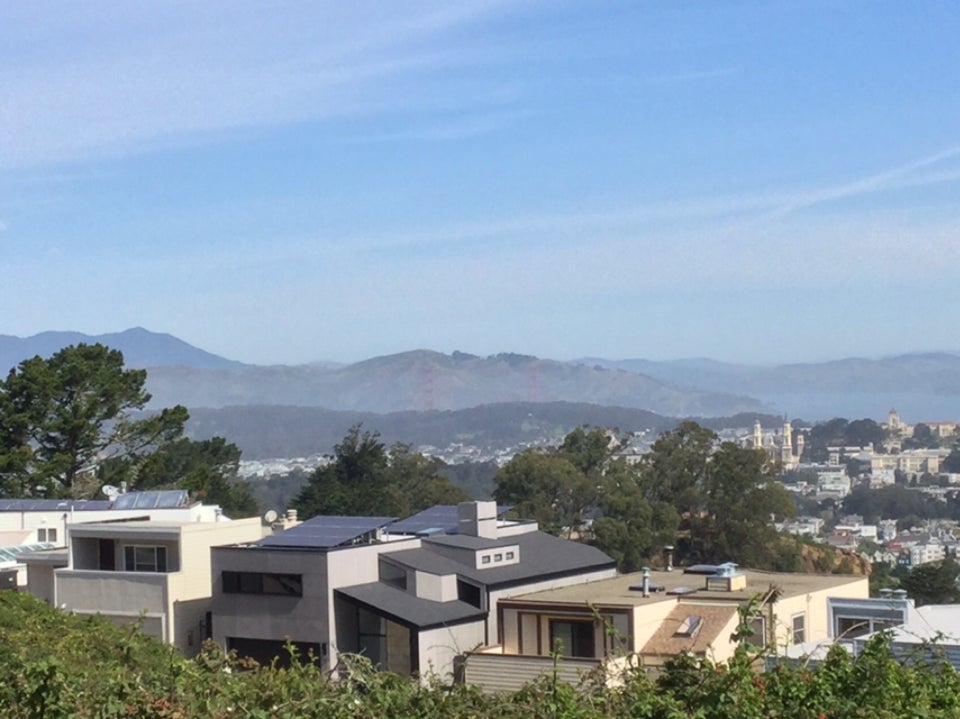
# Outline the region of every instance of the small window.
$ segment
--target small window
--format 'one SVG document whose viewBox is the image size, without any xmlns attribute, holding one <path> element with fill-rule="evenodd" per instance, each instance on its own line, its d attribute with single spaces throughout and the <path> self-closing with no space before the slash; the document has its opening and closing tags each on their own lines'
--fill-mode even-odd
<svg viewBox="0 0 960 719">
<path fill-rule="evenodd" d="M 38 542 L 46 542 L 55 543 L 57 540 L 57 528 L 38 528 Z"/>
<path fill-rule="evenodd" d="M 483 555 L 481 559 L 481 563 L 485 565 L 490 563 L 491 561 L 491 556 L 489 555 Z"/>
<path fill-rule="evenodd" d="M 760 616 L 754 616 L 749 619 L 748 623 L 754 634 L 744 639 L 747 644 L 757 647 L 764 647 L 767 641 L 766 632 L 766 622 L 764 617 Z"/>
<path fill-rule="evenodd" d="M 514 560 L 515 556 L 515 552 L 511 551 L 509 551 L 505 553 L 505 557 L 507 561 L 509 561 Z"/>
<path fill-rule="evenodd" d="M 503 555 L 502 553 L 498 553 L 494 555 L 494 562 L 499 562 L 503 561 Z"/>
<path fill-rule="evenodd" d="M 805 614 L 799 614 L 792 617 L 792 628 L 793 644 L 799 644 L 805 642 Z"/>
<path fill-rule="evenodd" d="M 694 637 L 698 632 L 702 624 L 702 617 L 699 615 L 688 615 L 681 623 L 675 632 L 675 636 L 680 637 Z"/>
</svg>

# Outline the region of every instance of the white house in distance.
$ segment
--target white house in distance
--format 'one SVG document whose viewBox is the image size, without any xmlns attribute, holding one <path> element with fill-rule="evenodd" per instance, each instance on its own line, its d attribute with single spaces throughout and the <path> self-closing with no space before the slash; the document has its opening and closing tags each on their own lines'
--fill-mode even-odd
<svg viewBox="0 0 960 719">
<path fill-rule="evenodd" d="M 64 547 L 23 554 L 20 561 L 27 566 L 27 591 L 61 609 L 83 614 L 99 614 L 122 625 L 139 620 L 142 631 L 179 647 L 187 656 L 195 656 L 203 639 L 208 635 L 211 588 L 210 553 L 214 545 L 258 540 L 264 532 L 260 518 L 229 520 L 214 507 L 186 503 L 186 493 L 179 490 L 169 492 L 133 493 L 116 498 L 135 505 L 149 503 L 166 506 L 119 508 L 120 518 L 108 508 L 86 511 L 102 521 L 65 522 Z"/>
</svg>

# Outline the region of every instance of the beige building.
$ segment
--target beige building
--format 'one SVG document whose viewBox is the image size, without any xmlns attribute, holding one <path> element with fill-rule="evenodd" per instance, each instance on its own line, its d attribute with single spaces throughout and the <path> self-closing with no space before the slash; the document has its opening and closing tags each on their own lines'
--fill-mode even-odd
<svg viewBox="0 0 960 719">
<path fill-rule="evenodd" d="M 120 624 L 139 621 L 142 631 L 178 647 L 189 657 L 197 654 L 201 641 L 210 634 L 209 614 L 211 602 L 211 548 L 218 545 L 257 540 L 264 535 L 260 518 L 233 520 L 223 519 L 210 522 L 189 522 L 133 520 L 67 525 L 68 548 L 36 553 L 26 556 L 29 592 L 62 609 L 83 614 L 99 614 Z"/>
<path fill-rule="evenodd" d="M 501 620 L 499 642 L 468 654 L 464 664 L 464 680 L 490 691 L 510 691 L 555 668 L 554 653 L 560 654 L 556 669 L 567 680 L 574 680 L 585 670 L 601 668 L 612 678 L 628 666 L 640 666 L 654 671 L 670 658 L 686 651 L 719 662 L 731 658 L 736 645 L 730 638 L 740 623 L 739 608 L 757 598 L 760 612 L 751 622 L 755 632 L 752 642 L 781 648 L 832 637 L 828 597 L 868 598 L 869 590 L 867 577 L 741 571 L 731 564 L 668 572 L 635 573 L 586 584 L 521 595 L 499 601 Z"/>
</svg>

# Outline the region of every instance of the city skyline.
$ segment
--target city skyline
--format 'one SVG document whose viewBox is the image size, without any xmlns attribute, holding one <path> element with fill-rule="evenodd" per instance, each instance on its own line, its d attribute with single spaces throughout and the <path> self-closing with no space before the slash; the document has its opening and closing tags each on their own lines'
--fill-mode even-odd
<svg viewBox="0 0 960 719">
<path fill-rule="evenodd" d="M 696 356 L 763 364 L 960 349 L 943 329 L 960 320 L 960 95 L 954 82 L 960 9 L 950 5 L 884 6 L 821 1 L 796 6 L 784 3 L 669 4 L 529 2 L 283 5 L 174 3 L 136 8 L 96 2 L 72 8 L 38 3 L 0 7 L 0 305 L 5 309 L 0 334 L 27 336 L 50 329 L 102 334 L 137 326 L 169 333 L 213 353 L 250 363 L 346 362 L 418 348 L 488 354 L 509 351 L 559 359 L 588 356 L 661 359 Z"/>
</svg>

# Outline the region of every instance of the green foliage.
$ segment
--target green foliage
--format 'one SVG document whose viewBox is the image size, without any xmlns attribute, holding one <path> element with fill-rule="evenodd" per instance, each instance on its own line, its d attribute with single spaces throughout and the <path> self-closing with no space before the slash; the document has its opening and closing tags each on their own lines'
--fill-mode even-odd
<svg viewBox="0 0 960 719">
<path fill-rule="evenodd" d="M 717 446 L 717 435 L 689 420 L 661 435 L 637 465 L 615 456 L 616 445 L 605 430 L 579 428 L 570 433 L 559 447 L 543 450 L 528 450 L 516 456 L 497 473 L 495 497 L 499 503 L 514 505 L 519 515 L 536 518 L 544 530 L 581 538 L 586 534 L 591 542 L 615 558 L 622 572 L 662 562 L 664 544 L 676 545 L 680 559 L 702 561 L 734 561 L 758 568 L 773 568 L 782 565 L 780 540 L 769 518 L 794 516 L 796 509 L 790 494 L 775 480 L 776 468 L 763 453 L 727 442 Z M 594 518 L 589 534 L 582 531 L 590 517 Z"/>
<path fill-rule="evenodd" d="M 46 496 L 74 495 L 82 473 L 108 448 L 146 446 L 154 438 L 169 430 L 180 431 L 187 411 L 180 407 L 143 423 L 130 420 L 130 411 L 142 409 L 151 397 L 144 389 L 146 371 L 124 369 L 122 353 L 99 344 L 80 344 L 62 349 L 48 359 L 37 356 L 19 363 L 0 384 L 0 464 L 4 471 L 2 488 L 6 496 L 27 496 L 37 493 L 38 486 Z"/>
<path fill-rule="evenodd" d="M 855 487 L 843 501 L 843 509 L 845 513 L 862 515 L 865 522 L 875 523 L 881 518 L 900 519 L 912 516 L 921 519 L 956 517 L 959 509 L 954 505 L 948 504 L 921 492 L 912 490 L 902 485 L 892 485 L 873 490 L 864 486 Z"/>
<path fill-rule="evenodd" d="M 360 425 L 355 425 L 335 448 L 334 461 L 315 470 L 292 503 L 302 519 L 322 514 L 406 516 L 436 504 L 453 504 L 470 499 L 468 495 L 448 481 L 441 473 L 443 462 L 411 451 L 408 445 L 396 444 L 388 452 L 377 433 L 363 432 Z"/>
<path fill-rule="evenodd" d="M 258 514 L 258 506 L 249 485 L 238 478 L 241 450 L 221 437 L 214 437 L 208 440 L 193 440 L 182 437 L 168 439 L 149 454 L 116 457 L 103 462 L 97 472 L 100 483 L 118 485 L 125 480 L 131 489 L 142 490 L 181 488 L 189 490 L 194 497 L 209 504 L 218 504 L 227 516 L 234 518 L 248 517 Z"/>
<path fill-rule="evenodd" d="M 960 578 L 960 567 L 952 557 L 941 561 L 922 564 L 912 568 L 908 574 L 900 580 L 900 587 L 907 591 L 908 595 L 916 601 L 917 605 L 932 604 L 948 604 L 960 602 L 960 587 L 958 587 L 958 578 Z"/>
<path fill-rule="evenodd" d="M 608 686 L 603 675 L 587 672 L 577 684 L 567 685 L 550 671 L 514 694 L 484 694 L 475 688 L 430 677 L 419 679 L 376 671 L 363 657 L 345 657 L 340 666 L 340 680 L 325 676 L 313 662 L 300 662 L 293 649 L 290 667 L 264 666 L 228 655 L 208 643 L 197 660 L 190 661 L 133 629 L 120 629 L 96 617 L 79 617 L 61 613 L 28 596 L 8 592 L 0 594 L 0 703 L 5 719 L 116 719 L 134 717 L 161 719 L 377 719 L 391 717 L 418 719 L 613 719 L 618 716 L 642 719 L 890 719 L 905 717 L 954 717 L 960 715 L 960 677 L 949 665 L 896 661 L 883 634 L 872 640 L 856 659 L 837 646 L 818 667 L 784 664 L 762 673 L 759 664 L 766 652 L 741 643 L 731 660 L 722 664 L 684 654 L 669 662 L 655 680 L 641 670 L 628 671 L 619 686 Z"/>
<path fill-rule="evenodd" d="M 911 436 L 903 440 L 902 445 L 903 449 L 934 449 L 940 446 L 940 439 L 928 424 L 918 423 L 913 427 L 913 431 Z"/>
<path fill-rule="evenodd" d="M 864 447 L 872 444 L 877 451 L 883 451 L 882 445 L 887 436 L 883 427 L 871 419 L 861 419 L 850 421 L 843 418 L 836 418 L 814 425 L 809 432 L 804 452 L 803 461 L 825 462 L 828 458 L 828 446 L 844 446 Z"/>
</svg>

